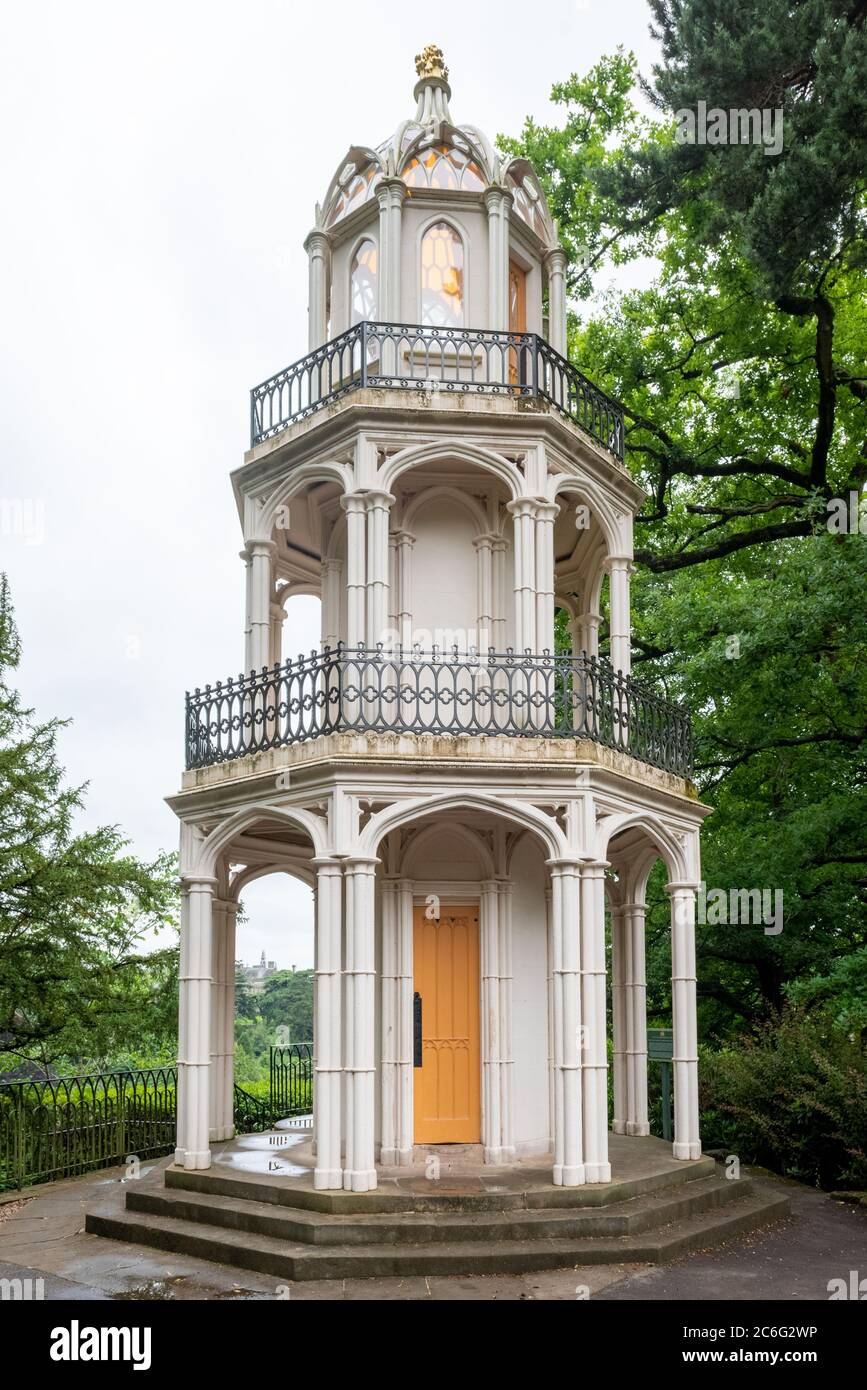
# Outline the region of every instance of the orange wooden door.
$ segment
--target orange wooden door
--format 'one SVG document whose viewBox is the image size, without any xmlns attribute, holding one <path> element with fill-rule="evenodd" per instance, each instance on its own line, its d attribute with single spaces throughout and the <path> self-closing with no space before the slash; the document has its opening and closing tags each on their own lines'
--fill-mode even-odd
<svg viewBox="0 0 867 1390">
<path fill-rule="evenodd" d="M 414 1068 L 414 1137 L 416 1143 L 480 1143 L 480 1033 L 479 918 L 477 908 L 443 907 L 439 922 L 427 919 L 423 906 L 414 910 L 414 991 L 420 998 L 421 1020 L 421 1065 Z"/>
<path fill-rule="evenodd" d="M 509 332 L 526 333 L 526 271 L 514 261 L 510 259 L 509 266 Z M 513 385 L 518 382 L 519 352 L 514 349 L 510 349 L 510 380 Z"/>
</svg>

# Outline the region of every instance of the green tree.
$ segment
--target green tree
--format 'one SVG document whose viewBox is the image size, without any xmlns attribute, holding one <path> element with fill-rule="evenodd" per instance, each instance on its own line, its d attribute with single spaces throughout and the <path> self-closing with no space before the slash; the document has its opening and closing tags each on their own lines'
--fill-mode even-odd
<svg viewBox="0 0 867 1390">
<path fill-rule="evenodd" d="M 260 1002 L 261 1015 L 274 1031 L 281 1026 L 288 1027 L 291 1042 L 309 1042 L 313 1036 L 313 1002 L 314 974 L 313 970 L 292 971 L 285 970 L 277 972 L 266 980 Z"/>
<path fill-rule="evenodd" d="M 699 935 L 699 983 L 705 1032 L 718 1032 L 755 1022 L 781 1006 L 793 981 L 837 969 L 864 942 L 867 643 L 863 597 L 867 575 L 867 536 L 828 534 L 828 503 L 860 486 L 867 474 L 865 279 L 853 226 L 831 228 L 827 260 L 819 234 L 799 273 L 798 302 L 774 298 L 749 236 L 736 217 L 720 218 L 709 242 L 707 200 L 716 195 L 709 175 L 656 202 L 632 196 L 646 170 L 680 158 L 670 124 L 638 132 L 621 64 L 608 62 L 553 89 L 565 113 L 561 127 L 527 127 L 516 148 L 535 160 L 568 242 L 601 251 L 614 246 L 620 258 L 652 249 L 657 271 L 649 289 L 609 293 L 571 321 L 570 353 L 582 369 L 625 402 L 628 467 L 649 494 L 636 523 L 637 573 L 633 589 L 635 663 L 693 709 L 698 736 L 698 787 L 716 807 L 703 835 L 704 876 L 714 887 L 780 887 L 784 893 L 784 931 L 770 937 L 759 927 L 701 928 Z M 660 883 L 651 894 L 651 1006 L 666 1009 L 670 956 L 666 907 Z M 579 157 L 569 150 L 579 136 L 583 194 L 566 196 Z M 831 141 L 838 108 L 813 111 Z M 688 19 L 698 6 L 677 6 L 688 40 Z M 741 161 L 744 151 L 723 149 L 716 155 Z M 852 185 L 853 208 L 863 195 Z"/>
<path fill-rule="evenodd" d="M 125 853 L 126 843 L 115 826 L 74 834 L 73 818 L 82 805 L 84 788 L 67 788 L 55 748 L 62 721 L 38 722 L 8 681 L 18 664 L 20 649 L 5 576 L 0 576 L 0 801 L 4 811 L 0 827 L 0 1048 L 9 1056 L 49 1065 L 59 1058 L 101 1059 L 173 1027 L 176 993 L 163 988 L 176 972 L 174 946 L 156 958 L 142 950 L 144 934 L 175 924 L 174 860 L 165 854 L 148 865 Z"/>
</svg>

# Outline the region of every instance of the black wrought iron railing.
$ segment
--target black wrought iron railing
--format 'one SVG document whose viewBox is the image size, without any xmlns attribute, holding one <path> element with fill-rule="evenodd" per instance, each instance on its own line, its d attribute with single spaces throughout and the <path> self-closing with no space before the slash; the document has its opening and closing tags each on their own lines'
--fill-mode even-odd
<svg viewBox="0 0 867 1390">
<path fill-rule="evenodd" d="M 666 700 L 647 684 L 616 671 L 607 661 L 583 656 L 516 653 L 461 654 L 457 651 L 387 651 L 340 646 L 186 693 L 186 767 L 199 768 L 338 732 L 355 732 L 588 738 L 686 778 L 692 771 L 691 717 L 682 705 Z"/>
<path fill-rule="evenodd" d="M 309 1042 L 271 1047 L 269 1059 L 270 1101 L 273 1112 L 283 1118 L 297 1118 L 312 1115 L 314 1075 L 313 1045 Z"/>
<path fill-rule="evenodd" d="M 127 1162 L 131 1156 L 144 1161 L 172 1152 L 176 1143 L 177 1067 L 159 1067 L 0 1083 L 0 1193 Z M 237 1134 L 270 1130 L 278 1120 L 303 1116 L 312 1113 L 313 1071 L 312 1044 L 297 1044 L 291 1048 L 273 1049 L 268 1099 L 234 1085 L 234 1124 Z M 283 1053 L 275 1068 L 273 1052 Z"/>
<path fill-rule="evenodd" d="M 251 445 L 255 445 L 353 390 L 370 386 L 458 394 L 488 394 L 539 398 L 549 402 L 621 461 L 624 455 L 623 407 L 603 392 L 537 334 L 393 324 L 365 321 L 348 330 L 251 390 Z"/>
</svg>

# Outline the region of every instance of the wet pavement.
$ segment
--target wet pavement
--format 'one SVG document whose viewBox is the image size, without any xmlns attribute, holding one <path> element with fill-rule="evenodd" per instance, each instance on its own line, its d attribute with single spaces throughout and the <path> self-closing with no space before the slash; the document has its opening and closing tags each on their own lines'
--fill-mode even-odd
<svg viewBox="0 0 867 1390">
<path fill-rule="evenodd" d="M 188 1300 L 398 1301 L 573 1301 L 590 1297 L 608 1300 L 828 1299 L 827 1282 L 855 1270 L 867 1275 L 867 1214 L 863 1207 L 843 1204 L 792 1183 L 784 1184 L 793 1201 L 793 1219 L 663 1267 L 631 1265 L 583 1267 L 513 1276 L 463 1277 L 454 1276 L 277 1283 L 274 1277 L 90 1235 L 84 1231 L 85 1211 L 98 1200 L 124 1206 L 127 1172 L 119 1167 L 33 1189 L 28 1201 L 16 1203 L 0 1224 L 0 1279 L 44 1280 L 39 1295 L 47 1300 L 183 1301 Z M 226 1147 L 216 1160 L 247 1172 L 275 1173 L 267 1165 L 277 1160 L 290 1181 L 309 1173 L 309 1135 L 290 1133 L 290 1142 L 272 1145 L 268 1135 L 248 1136 Z M 141 1176 L 170 1164 L 168 1158 L 143 1165 Z M 476 1175 L 461 1173 L 460 1184 Z"/>
</svg>

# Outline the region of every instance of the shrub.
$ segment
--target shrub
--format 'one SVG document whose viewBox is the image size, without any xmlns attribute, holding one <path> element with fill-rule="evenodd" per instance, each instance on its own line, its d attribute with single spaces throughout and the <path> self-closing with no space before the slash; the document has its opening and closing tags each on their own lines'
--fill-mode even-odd
<svg viewBox="0 0 867 1390">
<path fill-rule="evenodd" d="M 825 1015 L 790 1008 L 739 1045 L 716 1052 L 703 1052 L 699 1070 L 703 1144 L 707 1148 L 721 1147 L 747 1161 L 825 1189 L 867 1187 L 867 1068 L 860 1040 Z"/>
</svg>

